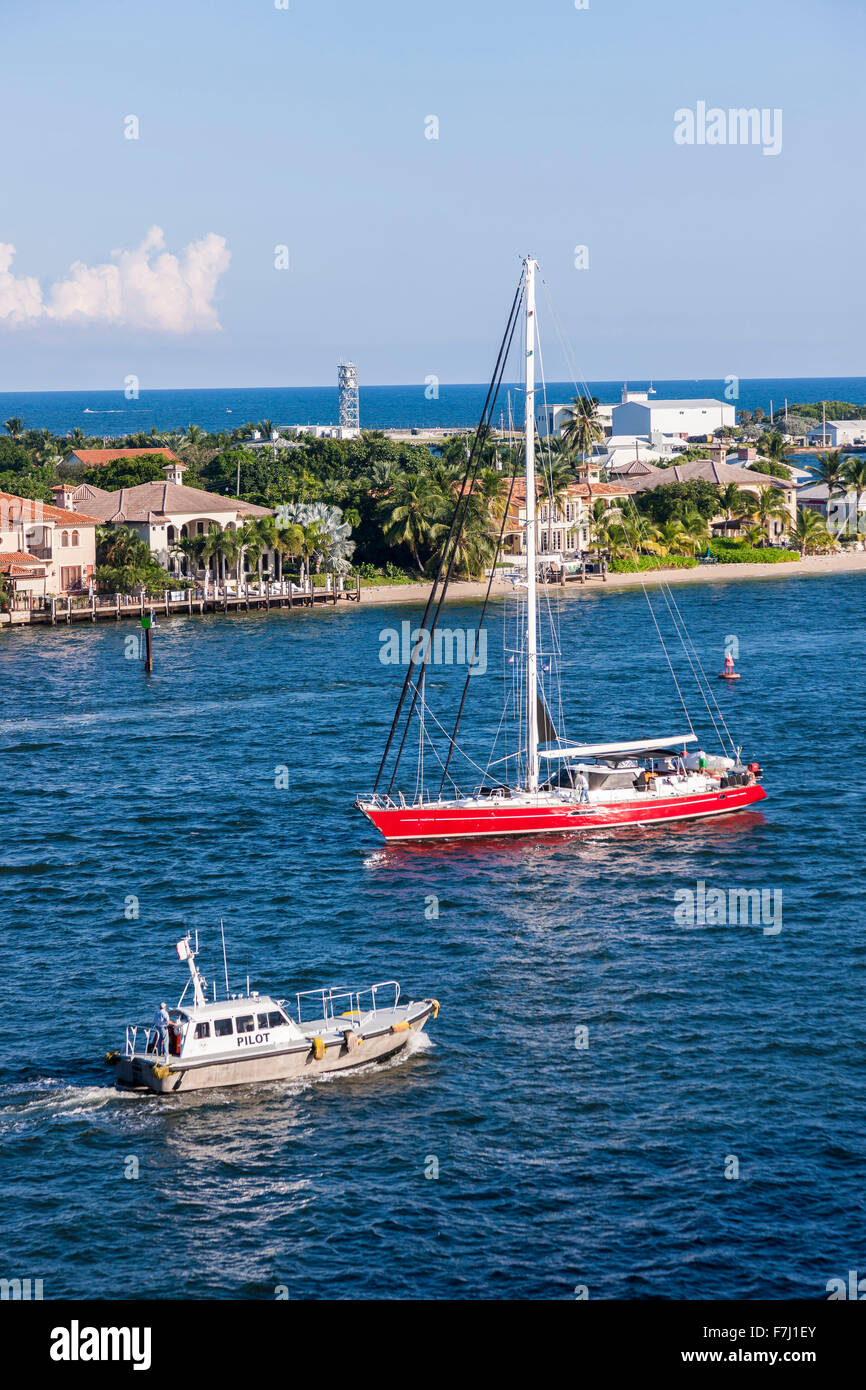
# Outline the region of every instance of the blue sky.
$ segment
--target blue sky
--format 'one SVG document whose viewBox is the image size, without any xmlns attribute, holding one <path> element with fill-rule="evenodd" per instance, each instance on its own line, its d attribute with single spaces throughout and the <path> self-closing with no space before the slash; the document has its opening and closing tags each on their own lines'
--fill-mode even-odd
<svg viewBox="0 0 866 1390">
<path fill-rule="evenodd" d="M 341 354 L 358 361 L 362 382 L 480 381 L 488 375 L 524 252 L 536 254 L 583 376 L 590 379 L 865 374 L 862 180 L 864 7 L 854 1 L 591 0 L 583 11 L 570 0 L 438 0 L 434 3 L 292 0 L 288 11 L 267 0 L 44 0 L 30 7 L 4 1 L 0 22 L 5 62 L 0 97 L 0 390 L 121 387 L 131 373 L 146 387 L 331 384 Z M 782 109 L 782 149 L 775 157 L 752 145 L 676 145 L 674 111 L 706 106 Z M 549 318 L 545 337 L 548 377 L 568 377 Z M 275 269 L 275 246 L 289 247 L 289 269 Z M 126 117 L 138 117 L 139 139 L 123 138 Z M 577 245 L 588 246 L 589 268 L 573 267 Z M 438 117 L 439 139 L 425 139 L 425 117 Z"/>
</svg>

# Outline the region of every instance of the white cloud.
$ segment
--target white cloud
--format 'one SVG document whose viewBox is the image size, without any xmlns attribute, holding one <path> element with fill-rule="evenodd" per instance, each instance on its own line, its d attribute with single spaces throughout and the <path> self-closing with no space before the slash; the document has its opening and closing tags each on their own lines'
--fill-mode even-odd
<svg viewBox="0 0 866 1390">
<path fill-rule="evenodd" d="M 135 250 L 113 251 L 111 262 L 89 267 L 80 261 L 73 263 L 67 276 L 55 282 L 45 294 L 35 277 L 16 277 L 10 270 L 16 247 L 0 242 L 0 325 L 49 320 L 75 323 L 98 323 L 177 333 L 219 329 L 220 325 L 213 301 L 219 279 L 229 266 L 230 256 L 224 237 L 211 233 L 185 247 L 179 256 L 166 251 L 164 233 L 154 226 Z"/>
<path fill-rule="evenodd" d="M 5 320 L 16 323 L 40 316 L 42 312 L 42 292 L 38 281 L 32 277 L 16 277 L 9 271 L 15 252 L 15 246 L 7 243 L 0 243 L 0 321 Z"/>
</svg>

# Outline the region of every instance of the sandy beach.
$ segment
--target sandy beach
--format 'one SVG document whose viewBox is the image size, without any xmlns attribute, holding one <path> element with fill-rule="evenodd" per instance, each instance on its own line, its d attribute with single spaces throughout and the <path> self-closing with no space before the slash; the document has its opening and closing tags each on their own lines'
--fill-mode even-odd
<svg viewBox="0 0 866 1390">
<path fill-rule="evenodd" d="M 671 569 L 628 574 L 608 574 L 606 582 L 594 576 L 585 585 L 570 581 L 564 591 L 555 586 L 557 592 L 599 593 L 618 588 L 629 588 L 641 585 L 711 583 L 757 579 L 766 580 L 824 576 L 852 572 L 866 573 L 866 552 L 806 557 L 797 561 L 762 564 L 723 564 L 699 566 L 693 569 Z M 413 584 L 362 587 L 361 600 L 365 605 L 384 604 L 425 604 L 431 585 L 421 582 Z M 483 599 L 487 586 L 486 582 L 451 581 L 446 602 Z M 491 593 L 491 598 L 501 598 L 514 590 L 509 582 L 495 581 Z"/>
</svg>

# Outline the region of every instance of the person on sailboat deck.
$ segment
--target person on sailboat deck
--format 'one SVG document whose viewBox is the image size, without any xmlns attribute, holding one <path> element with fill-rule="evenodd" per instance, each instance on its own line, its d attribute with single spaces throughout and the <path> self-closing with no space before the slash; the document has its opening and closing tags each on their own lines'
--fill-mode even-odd
<svg viewBox="0 0 866 1390">
<path fill-rule="evenodd" d="M 588 802 L 588 798 L 589 784 L 588 779 L 584 771 L 579 769 L 576 779 L 576 785 L 579 792 L 579 801 L 582 803 Z"/>
</svg>

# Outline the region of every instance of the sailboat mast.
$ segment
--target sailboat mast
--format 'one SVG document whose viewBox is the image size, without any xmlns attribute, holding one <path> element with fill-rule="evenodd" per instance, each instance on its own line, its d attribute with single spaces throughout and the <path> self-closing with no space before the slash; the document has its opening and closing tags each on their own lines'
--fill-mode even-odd
<svg viewBox="0 0 866 1390">
<path fill-rule="evenodd" d="M 527 587 L 526 678 L 527 704 L 527 789 L 531 792 L 537 791 L 539 783 L 537 691 L 537 598 L 535 452 L 535 261 L 527 256 L 525 264 L 525 467 Z"/>
</svg>

